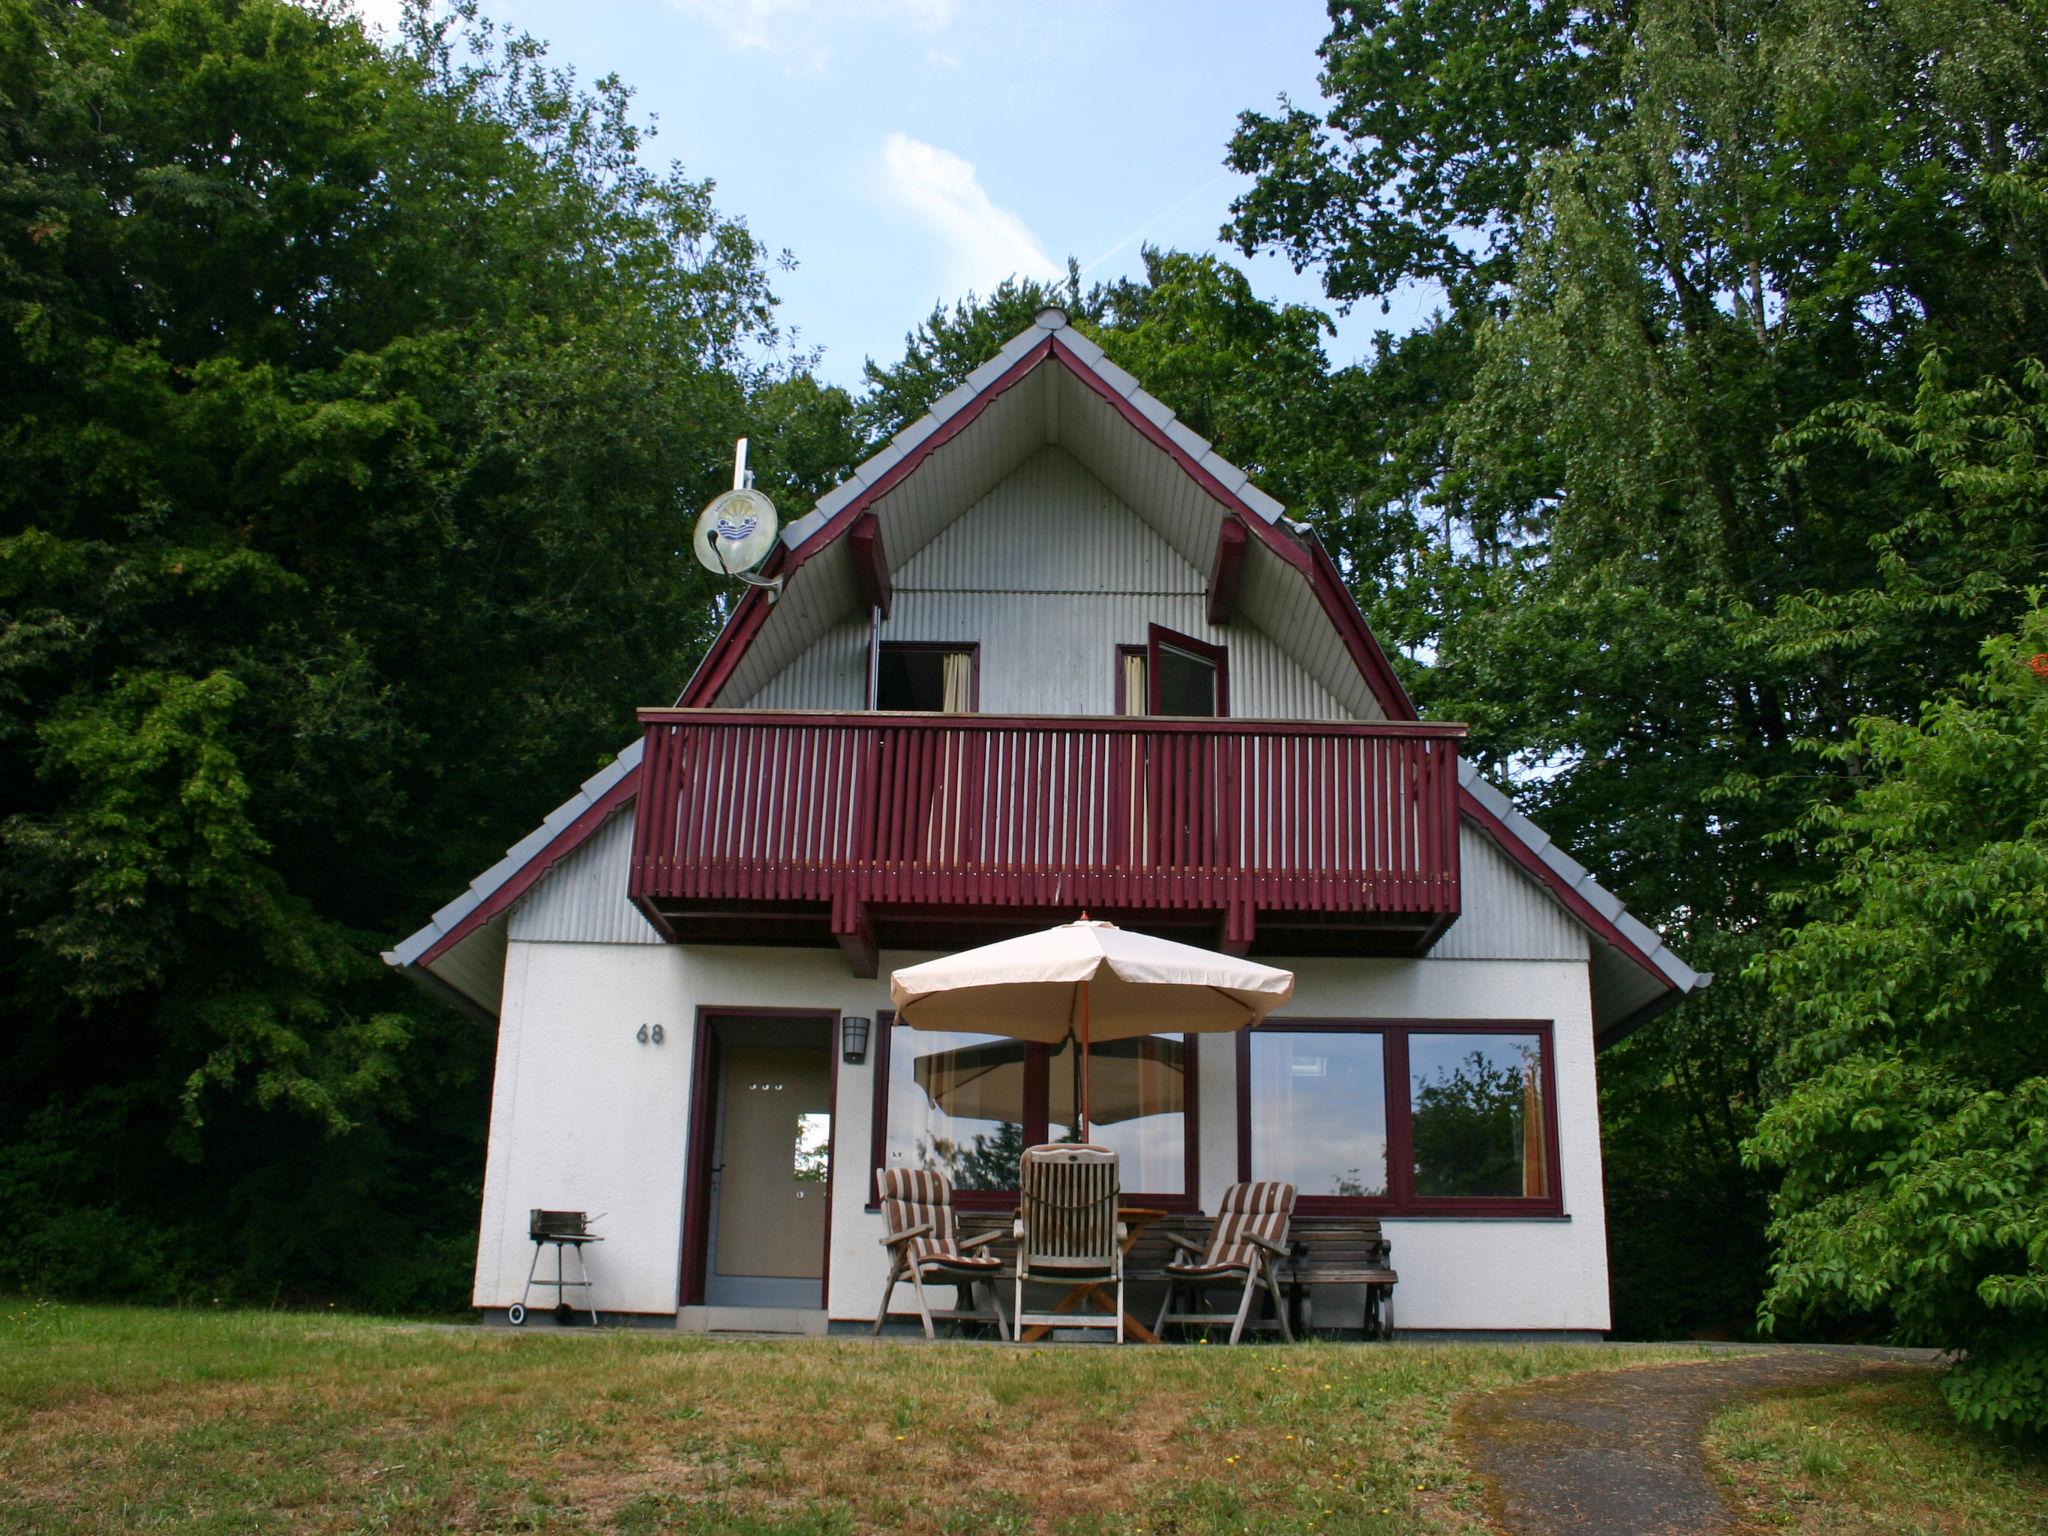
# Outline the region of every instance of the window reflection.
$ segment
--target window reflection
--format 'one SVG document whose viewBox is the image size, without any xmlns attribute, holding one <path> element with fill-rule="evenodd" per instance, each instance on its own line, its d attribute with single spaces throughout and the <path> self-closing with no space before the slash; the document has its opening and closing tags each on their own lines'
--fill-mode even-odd
<svg viewBox="0 0 2048 1536">
<path fill-rule="evenodd" d="M 1384 1036 L 1367 1033 L 1257 1031 L 1250 1033 L 1251 1170 L 1253 1179 L 1292 1182 L 1299 1195 L 1377 1197 L 1387 1194 L 1387 1151 Z"/>
<path fill-rule="evenodd" d="M 1540 1040 L 1536 1035 L 1415 1033 L 1409 1035 L 1409 1098 L 1412 1129 L 1414 1192 L 1419 1197 L 1543 1197 L 1549 1193 L 1544 1145 Z"/>
<path fill-rule="evenodd" d="M 830 1140 L 831 1118 L 827 1112 L 809 1112 L 798 1115 L 794 1148 L 794 1176 L 799 1183 L 826 1183 L 830 1171 Z"/>
<path fill-rule="evenodd" d="M 1186 1068 L 1188 1045 L 1184 1035 L 1157 1035 L 1091 1045 L 1090 1140 L 1119 1152 L 1121 1186 L 1126 1191 L 1173 1196 L 1184 1192 L 1186 1145 Z M 1078 1136 L 1079 1056 L 1071 1040 L 1049 1056 L 1047 1080 L 1049 1141 L 1071 1141 Z"/>
<path fill-rule="evenodd" d="M 1078 1055 L 1071 1042 L 1056 1050 L 983 1034 L 916 1031 L 898 1023 L 891 1031 L 884 1152 L 887 1166 L 941 1171 L 961 1190 L 1015 1191 L 1022 1152 L 1030 1140 L 1073 1141 L 1078 1135 Z M 1165 1197 L 1185 1193 L 1189 1045 L 1176 1034 L 1110 1042 L 1091 1047 L 1091 1138 L 1120 1153 L 1122 1188 Z"/>
<path fill-rule="evenodd" d="M 898 1025 L 892 1037 L 886 1142 L 887 1166 L 944 1172 L 958 1189 L 1003 1190 L 1016 1188 L 1018 1163 L 1024 1148 L 1026 1045 L 980 1034 L 917 1031 Z"/>
</svg>

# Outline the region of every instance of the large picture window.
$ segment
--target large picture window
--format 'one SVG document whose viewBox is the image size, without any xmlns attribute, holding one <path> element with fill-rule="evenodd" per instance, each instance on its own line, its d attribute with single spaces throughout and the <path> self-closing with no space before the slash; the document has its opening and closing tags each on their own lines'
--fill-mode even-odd
<svg viewBox="0 0 2048 1536">
<path fill-rule="evenodd" d="M 1239 1054 L 1240 1178 L 1291 1181 L 1305 1210 L 1459 1214 L 1555 1214 L 1559 1212 L 1551 1027 L 1547 1022 L 1276 1021 L 1242 1035 Z"/>
<path fill-rule="evenodd" d="M 929 1169 L 948 1175 L 964 1208 L 1008 1207 L 1014 1203 L 1019 1157 L 1027 1146 L 1076 1140 L 1080 1061 L 1072 1043 L 1054 1049 L 987 1035 L 916 1030 L 887 1018 L 880 1035 L 873 1158 L 876 1167 Z M 1091 1047 L 1091 1141 L 1118 1151 L 1126 1200 L 1189 1208 L 1195 1138 L 1194 1052 L 1186 1036 L 1174 1034 L 1103 1043 Z"/>
</svg>

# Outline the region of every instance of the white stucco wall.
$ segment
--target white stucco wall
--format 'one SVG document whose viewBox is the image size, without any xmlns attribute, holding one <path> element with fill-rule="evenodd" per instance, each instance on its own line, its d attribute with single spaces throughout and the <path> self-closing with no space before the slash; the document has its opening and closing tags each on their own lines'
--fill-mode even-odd
<svg viewBox="0 0 2048 1536">
<path fill-rule="evenodd" d="M 529 1207 L 567 1207 L 601 1213 L 604 1243 L 589 1250 L 601 1310 L 671 1314 L 676 1306 L 686 1180 L 697 1175 L 685 1165 L 694 1023 L 699 1009 L 775 1007 L 873 1015 L 887 1009 L 887 973 L 925 955 L 885 952 L 881 980 L 855 979 L 837 951 L 514 941 L 509 947 L 475 1292 L 477 1307 L 502 1307 L 518 1299 L 532 1252 L 525 1233 Z M 1584 962 L 1500 960 L 1345 961 L 1298 961 L 1295 1017 L 1554 1019 L 1564 1220 L 1389 1218 L 1403 1328 L 1605 1329 L 1609 1321 L 1590 999 Z M 863 1066 L 839 1066 L 828 1308 L 833 1318 L 869 1318 L 885 1272 L 879 1217 L 866 1213 L 874 1051 Z M 1236 1171 L 1235 1048 L 1228 1036 L 1199 1042 L 1201 1201 L 1210 1209 Z M 641 1044 L 635 1036 L 641 1024 L 663 1024 L 665 1044 Z"/>
</svg>

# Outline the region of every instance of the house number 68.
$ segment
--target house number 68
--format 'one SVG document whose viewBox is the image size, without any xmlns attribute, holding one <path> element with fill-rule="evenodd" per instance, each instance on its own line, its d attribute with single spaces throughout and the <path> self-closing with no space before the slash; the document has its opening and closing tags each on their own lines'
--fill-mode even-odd
<svg viewBox="0 0 2048 1536">
<path fill-rule="evenodd" d="M 636 1039 L 643 1044 L 650 1042 L 657 1045 L 662 1044 L 665 1038 L 664 1026 L 658 1023 L 650 1025 L 643 1023 L 637 1032 Z"/>
</svg>

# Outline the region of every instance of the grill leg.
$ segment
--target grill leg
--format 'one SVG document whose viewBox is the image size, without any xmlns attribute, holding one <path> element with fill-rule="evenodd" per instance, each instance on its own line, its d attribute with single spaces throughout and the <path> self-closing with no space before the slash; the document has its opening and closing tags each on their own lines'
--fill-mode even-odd
<svg viewBox="0 0 2048 1536">
<path fill-rule="evenodd" d="M 530 1310 L 530 1293 L 534 1283 L 534 1277 L 544 1245 L 542 1241 L 536 1239 L 533 1245 L 534 1249 L 520 1303 L 522 1310 Z"/>
</svg>

